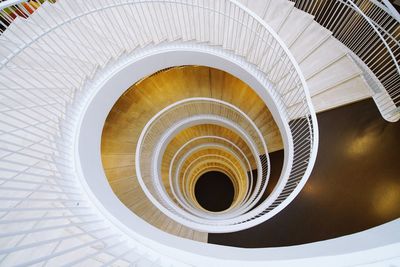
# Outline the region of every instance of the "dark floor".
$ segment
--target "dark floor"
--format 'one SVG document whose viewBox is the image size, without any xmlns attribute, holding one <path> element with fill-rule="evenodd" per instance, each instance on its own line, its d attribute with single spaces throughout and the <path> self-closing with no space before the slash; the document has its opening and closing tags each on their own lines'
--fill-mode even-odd
<svg viewBox="0 0 400 267">
<path fill-rule="evenodd" d="M 229 177 L 223 173 L 215 171 L 211 171 L 204 174 L 199 178 L 195 185 L 195 195 L 197 200 L 202 207 L 207 210 L 215 212 L 222 211 L 228 209 L 231 205 L 233 201 L 234 193 L 234 188 L 232 183 Z"/>
<path fill-rule="evenodd" d="M 292 203 L 277 215 L 259 226 L 240 232 L 225 234 L 209 234 L 208 239 L 209 243 L 249 248 L 283 246 L 293 245 L 324 240 L 354 233 L 376 226 L 400 217 L 400 162 L 399 158 L 400 144 L 400 122 L 394 123 L 389 123 L 383 120 L 372 100 L 367 100 L 318 114 L 320 137 L 319 150 L 316 163 L 311 176 L 305 187 Z M 272 153 L 271 157 L 272 169 L 276 163 L 281 164 L 278 153 Z"/>
</svg>

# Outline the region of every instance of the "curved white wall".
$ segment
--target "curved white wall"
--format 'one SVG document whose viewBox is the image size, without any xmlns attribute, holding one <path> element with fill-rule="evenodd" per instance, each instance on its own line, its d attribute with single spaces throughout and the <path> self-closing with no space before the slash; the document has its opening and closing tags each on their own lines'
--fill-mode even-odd
<svg viewBox="0 0 400 267">
<path fill-rule="evenodd" d="M 76 150 L 82 175 L 81 176 L 91 191 L 108 211 L 113 213 L 119 208 L 114 205 L 109 205 L 108 198 L 117 198 L 110 190 L 109 185 L 102 168 L 100 150 L 102 129 L 107 116 L 114 104 L 123 93 L 126 90 L 133 84 L 143 78 L 159 70 L 173 66 L 186 65 L 203 65 L 224 70 L 240 78 L 252 87 L 260 96 L 268 106 L 281 132 L 285 148 L 285 155 L 284 166 L 281 177 L 289 177 L 285 174 L 290 171 L 291 163 L 291 143 L 288 141 L 290 133 L 287 124 L 283 123 L 281 119 L 284 116 L 280 112 L 266 89 L 268 84 L 264 84 L 248 72 L 249 66 L 240 66 L 236 63 L 204 49 L 185 47 L 177 47 L 166 45 L 164 48 L 159 46 L 153 50 L 148 51 L 146 55 L 132 57 L 122 66 L 120 66 L 115 70 L 109 72 L 106 80 L 94 87 L 85 89 L 90 92 L 91 99 L 86 102 L 78 128 Z M 233 226 L 225 231 L 235 231 L 236 226 Z M 260 220 L 259 219 L 253 221 L 255 226 Z M 132 214 L 129 210 L 125 216 Z M 91 162 L 91 164 L 85 164 L 85 162 Z"/>
<path fill-rule="evenodd" d="M 287 266 L 293 264 L 304 266 L 347 266 L 391 259 L 400 256 L 400 219 L 361 233 L 326 241 L 292 247 L 280 248 L 246 249 L 224 247 L 208 244 L 206 245 L 169 235 L 145 223 L 124 206 L 116 197 L 109 186 L 101 165 L 100 150 L 101 135 L 106 116 L 119 96 L 136 81 L 159 70 L 176 65 L 203 65 L 218 68 L 228 72 L 240 78 L 254 88 L 267 103 L 283 134 L 287 133 L 277 118 L 279 112 L 274 109 L 270 99 L 262 84 L 245 70 L 244 66 L 239 66 L 209 51 L 201 51 L 197 48 L 165 46 L 157 48 L 156 53 L 150 53 L 149 56 L 140 55 L 133 59 L 126 60 L 123 65 L 119 65 L 113 69 L 106 70 L 109 78 L 90 88 L 91 92 L 89 99 L 84 105 L 82 115 L 79 120 L 79 130 L 76 134 L 75 152 L 77 169 L 80 173 L 81 182 L 92 201 L 96 204 L 98 208 L 118 229 L 162 254 L 171 255 L 183 262 L 199 266 L 218 266 L 222 264 L 232 266 L 265 266 L 266 261 L 277 266 Z M 102 201 L 97 197 L 100 196 L 108 201 Z"/>
</svg>

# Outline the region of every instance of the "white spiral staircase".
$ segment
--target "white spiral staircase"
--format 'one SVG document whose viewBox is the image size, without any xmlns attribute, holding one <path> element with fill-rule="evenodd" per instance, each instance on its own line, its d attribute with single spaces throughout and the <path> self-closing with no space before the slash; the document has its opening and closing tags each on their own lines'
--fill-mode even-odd
<svg viewBox="0 0 400 267">
<path fill-rule="evenodd" d="M 191 266 L 296 265 L 351 266 L 376 263 L 385 266 L 398 262 L 400 255 L 399 220 L 361 233 L 328 241 L 287 248 L 270 248 L 251 250 L 221 247 L 192 241 L 186 239 L 206 240 L 199 232 L 232 232 L 252 227 L 275 215 L 292 201 L 307 181 L 317 156 L 318 130 L 314 108 L 318 112 L 373 96 L 385 120 L 396 121 L 400 118 L 399 105 L 399 16 L 387 1 L 331 1 L 328 5 L 317 1 L 279 1 L 187 0 L 109 0 L 93 1 L 59 0 L 54 3 L 11 1 L 0 2 L 1 21 L 0 50 L 0 141 L 1 145 L 0 186 L 0 266 L 73 266 Z M 251 87 L 269 110 L 282 138 L 285 160 L 280 180 L 272 193 L 262 203 L 257 203 L 268 184 L 268 140 L 252 117 L 225 101 L 212 98 L 187 98 L 168 105 L 149 120 L 138 141 L 135 163 L 138 182 L 148 199 L 141 204 L 144 210 L 156 207 L 162 213 L 149 217 L 147 221 L 169 220 L 168 226 L 178 225 L 180 230 L 161 229 L 187 239 L 167 234 L 149 225 L 125 206 L 111 189 L 102 165 L 101 136 L 106 118 L 118 98 L 131 86 L 157 71 L 181 65 L 202 65 L 220 69 L 241 79 Z M 246 168 L 246 156 L 240 156 L 240 150 L 219 141 L 222 137 L 207 140 L 206 144 L 213 148 L 222 147 L 229 154 L 211 154 L 220 159 L 218 168 L 234 173 L 237 192 L 235 205 L 217 218 L 197 208 L 191 195 L 191 181 L 179 177 L 179 168 L 188 167 L 188 177 L 196 178 L 203 169 L 191 170 L 183 161 L 192 154 L 176 150 L 176 157 L 170 157 L 170 176 L 166 180 L 161 172 L 162 156 L 174 134 L 186 124 L 193 126 L 196 121 L 223 126 L 236 131 L 246 142 L 253 157 Z M 251 171 L 251 162 L 258 167 L 257 183 L 252 191 L 246 172 Z"/>
</svg>

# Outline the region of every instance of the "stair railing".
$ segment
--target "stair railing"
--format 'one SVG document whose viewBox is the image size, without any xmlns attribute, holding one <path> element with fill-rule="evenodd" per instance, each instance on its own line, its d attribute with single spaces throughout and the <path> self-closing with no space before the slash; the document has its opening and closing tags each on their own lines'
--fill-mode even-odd
<svg viewBox="0 0 400 267">
<path fill-rule="evenodd" d="M 364 65 L 362 68 L 364 73 L 369 73 L 366 78 L 371 88 L 376 90 L 373 97 L 383 117 L 389 121 L 394 122 L 400 120 L 400 19 L 400 15 L 390 3 L 389 1 L 361 0 L 310 1 L 306 0 L 290 0 L 295 3 L 295 7 L 300 9 L 314 16 L 317 22 L 332 32 L 334 36 L 350 50 L 352 55 L 358 63 L 362 62 Z M 376 77 L 370 78 L 371 73 Z M 370 81 L 374 81 L 375 85 L 370 83 Z"/>
<path fill-rule="evenodd" d="M 111 62 L 116 61 L 123 55 L 132 54 L 148 46 L 156 46 L 165 42 L 201 42 L 232 51 L 244 62 L 254 64 L 262 73 L 256 79 L 269 81 L 273 86 L 265 89 L 281 112 L 284 123 L 291 131 L 285 134 L 292 137 L 286 149 L 294 168 L 289 171 L 285 169 L 281 180 L 269 209 L 261 212 L 256 209 L 248 213 L 253 215 L 249 220 L 255 225 L 271 217 L 290 203 L 303 187 L 309 176 L 315 161 L 318 144 L 317 122 L 305 81 L 299 68 L 286 46 L 267 24 L 238 2 L 226 0 L 211 1 L 161 0 L 133 0 L 95 1 L 59 0 L 50 5 L 47 1 L 40 8 L 34 9 L 30 2 L 18 1 L 1 2 L 0 58 L 1 122 L 0 139 L 2 143 L 1 174 L 1 190 L 8 193 L 2 197 L 2 211 L 9 219 L 0 218 L 4 229 L 13 229 L 2 236 L 10 239 L 20 235 L 23 240 L 33 232 L 42 232 L 29 246 L 33 247 L 53 242 L 57 245 L 48 251 L 43 250 L 29 259 L 19 257 L 20 264 L 40 264 L 72 252 L 81 252 L 80 257 L 68 261 L 77 264 L 104 252 L 113 259 L 123 256 L 111 248 L 122 247 L 134 255 L 132 246 L 127 245 L 120 229 L 110 228 L 110 221 L 92 202 L 76 181 L 78 174 L 73 152 L 75 128 L 69 128 L 73 123 L 64 120 L 68 114 L 80 115 L 68 109 L 83 96 L 90 94 L 91 79 Z M 9 247 L 8 239 L 1 251 L 7 254 L 7 259 L 26 249 L 25 245 L 13 245 Z M 58 242 L 79 236 L 83 237 L 72 247 L 58 246 Z M 19 218 L 28 211 L 41 212 L 38 216 L 25 219 Z M 52 231 L 57 232 L 61 237 L 49 240 L 41 240 Z M 79 234 L 66 235 L 66 228 L 85 230 Z M 52 198 L 38 198 L 36 193 L 52 193 Z M 284 92 L 293 92 L 288 99 L 281 96 Z M 51 226 L 38 228 L 43 220 Z M 64 222 L 58 225 L 55 218 Z M 11 13 L 5 10 L 11 6 Z M 101 249 L 91 250 L 99 245 Z M 67 211 L 65 216 L 59 212 Z M 90 227 L 100 224 L 98 228 Z"/>
</svg>

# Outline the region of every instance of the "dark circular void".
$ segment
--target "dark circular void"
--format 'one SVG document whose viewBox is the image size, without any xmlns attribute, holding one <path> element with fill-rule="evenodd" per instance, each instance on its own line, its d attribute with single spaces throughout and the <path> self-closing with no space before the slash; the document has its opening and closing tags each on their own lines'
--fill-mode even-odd
<svg viewBox="0 0 400 267">
<path fill-rule="evenodd" d="M 215 171 L 211 171 L 204 174 L 199 178 L 195 185 L 195 196 L 199 204 L 205 209 L 209 211 L 215 212 L 222 211 L 228 209 L 231 205 L 233 201 L 234 193 L 234 187 L 229 177 L 223 173 Z"/>
</svg>

